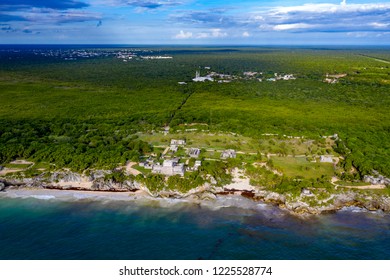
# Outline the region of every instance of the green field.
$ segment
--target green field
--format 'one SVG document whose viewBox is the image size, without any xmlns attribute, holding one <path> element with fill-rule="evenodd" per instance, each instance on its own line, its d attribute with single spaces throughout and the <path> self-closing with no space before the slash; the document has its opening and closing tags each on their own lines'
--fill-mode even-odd
<svg viewBox="0 0 390 280">
<path fill-rule="evenodd" d="M 112 168 L 129 160 L 136 161 L 153 150 L 152 144 L 165 144 L 170 138 L 180 137 L 180 133 L 164 137 L 151 135 L 152 131 L 159 131 L 164 125 L 169 125 L 172 133 L 188 128 L 184 124 L 201 123 L 197 128 L 208 130 L 205 134 L 197 133 L 189 134 L 191 145 L 221 149 L 233 147 L 244 152 L 307 155 L 340 154 L 346 159 L 339 164 L 347 171 L 354 167 L 355 174 L 345 174 L 346 180 L 360 178 L 374 169 L 390 177 L 390 65 L 384 61 L 390 57 L 390 50 L 338 49 L 224 48 L 167 48 L 155 52 L 173 56 L 172 60 L 139 60 L 125 63 L 114 57 L 105 57 L 65 61 L 61 58 L 37 56 L 28 51 L 15 53 L 4 50 L 0 53 L 0 165 L 18 158 L 55 164 L 58 168 L 65 167 L 80 171 L 90 168 Z M 196 70 L 201 69 L 201 74 L 206 75 L 205 65 L 218 73 L 241 75 L 245 71 L 263 72 L 264 79 L 280 74 L 295 74 L 296 80 L 270 82 L 253 80 L 238 79 L 226 84 L 191 82 Z M 301 176 L 311 178 L 319 171 L 327 176 L 332 172 L 326 167 L 305 165 L 305 162 L 288 162 L 290 158 L 274 159 L 289 176 Z M 335 84 L 323 83 L 326 73 L 333 74 L 348 74 Z M 320 137 L 339 134 L 341 141 L 335 142 L 333 148 Z M 305 137 L 303 141 L 288 142 L 282 135 Z M 267 137 L 262 134 L 279 134 L 274 137 Z M 187 85 L 178 85 L 183 80 Z M 238 138 L 230 133 L 238 133 Z M 307 144 L 311 138 L 314 142 Z"/>
<path fill-rule="evenodd" d="M 273 165 L 279 170 L 287 177 L 298 177 L 306 179 L 312 179 L 321 178 L 321 176 L 326 176 L 329 178 L 334 175 L 334 171 L 333 164 L 329 163 L 318 163 L 309 161 L 305 158 L 283 157 L 272 157 Z"/>
</svg>

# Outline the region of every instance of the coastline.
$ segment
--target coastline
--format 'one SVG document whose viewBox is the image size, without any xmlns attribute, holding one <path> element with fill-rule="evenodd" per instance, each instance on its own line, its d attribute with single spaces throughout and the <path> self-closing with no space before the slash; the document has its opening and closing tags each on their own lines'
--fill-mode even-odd
<svg viewBox="0 0 390 280">
<path fill-rule="evenodd" d="M 237 173 L 232 183 L 221 187 L 206 184 L 200 187 L 193 189 L 186 193 L 182 193 L 172 190 L 165 190 L 156 192 L 152 192 L 145 186 L 135 181 L 133 182 L 115 183 L 111 181 L 107 182 L 95 182 L 88 184 L 77 182 L 43 183 L 33 179 L 25 179 L 20 181 L 0 179 L 1 188 L 0 197 L 19 198 L 26 198 L 31 197 L 44 200 L 57 199 L 69 201 L 82 199 L 99 200 L 141 201 L 145 202 L 156 201 L 161 202 L 158 204 L 170 206 L 173 203 L 186 203 L 209 206 L 210 207 L 228 207 L 230 206 L 241 207 L 240 203 L 245 200 L 250 201 L 255 204 L 263 204 L 277 207 L 293 215 L 300 217 L 306 217 L 316 215 L 335 213 L 347 207 L 355 207 L 369 211 L 377 211 L 390 212 L 390 197 L 377 195 L 366 197 L 350 189 L 345 189 L 345 192 L 331 196 L 332 203 L 314 205 L 310 205 L 303 199 L 311 194 L 302 193 L 299 197 L 292 198 L 287 194 L 281 194 L 249 185 L 249 179 L 239 178 Z M 228 200 L 234 201 L 230 204 Z"/>
</svg>

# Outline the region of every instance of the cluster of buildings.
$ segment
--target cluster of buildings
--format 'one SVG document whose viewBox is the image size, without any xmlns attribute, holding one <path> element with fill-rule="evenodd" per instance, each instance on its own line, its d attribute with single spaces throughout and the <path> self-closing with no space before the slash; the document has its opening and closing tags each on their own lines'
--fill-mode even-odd
<svg viewBox="0 0 390 280">
<path fill-rule="evenodd" d="M 119 51 L 114 50 L 112 54 L 116 57 L 116 58 L 125 60 L 140 59 L 160 59 L 173 58 L 171 57 L 158 55 L 154 55 L 155 51 L 151 50 L 143 49 L 135 49 L 131 48 L 133 49 L 127 49 L 117 50 Z"/>
<path fill-rule="evenodd" d="M 201 76 L 199 71 L 200 70 L 196 71 L 195 78 L 191 80 L 197 82 L 204 82 L 208 81 L 212 82 L 216 81 L 219 83 L 229 83 L 233 80 L 242 79 L 250 80 L 252 79 L 256 79 L 261 82 L 263 81 L 264 77 L 262 72 L 257 72 L 251 71 L 243 72 L 243 76 L 238 76 L 218 73 L 216 72 L 211 72 L 206 75 L 207 76 Z M 285 74 L 281 75 L 277 73 L 274 73 L 274 76 L 265 80 L 268 81 L 274 82 L 280 80 L 294 80 L 297 78 L 292 74 Z M 205 67 L 206 70 L 210 70 L 212 68 L 208 67 Z M 185 82 L 179 82 L 179 84 L 185 84 Z"/>
<path fill-rule="evenodd" d="M 129 52 L 131 53 L 124 53 L 126 54 L 121 53 L 116 56 L 118 59 L 122 59 L 124 61 L 122 62 L 127 62 L 130 60 L 136 59 L 138 60 L 142 59 L 143 60 L 158 60 L 173 59 L 173 57 L 171 56 L 139 56 L 136 54 Z"/>
<path fill-rule="evenodd" d="M 338 79 L 341 78 L 345 77 L 348 75 L 346 74 L 341 74 L 329 75 L 327 72 L 326 77 L 324 80 L 325 83 L 333 84 L 338 83 Z"/>
<path fill-rule="evenodd" d="M 218 81 L 218 83 L 228 83 L 237 78 L 238 77 L 232 76 L 234 75 L 223 74 L 215 72 L 212 72 L 206 75 L 207 76 L 201 76 L 199 71 L 200 70 L 196 71 L 196 74 L 194 79 L 191 79 L 195 82 L 202 82 L 209 81 L 211 82 Z M 210 69 L 210 67 L 205 67 L 205 69 Z"/>
<path fill-rule="evenodd" d="M 147 60 L 160 60 L 169 59 L 173 59 L 173 57 L 171 56 L 142 56 L 139 58 Z"/>
<path fill-rule="evenodd" d="M 173 155 L 178 151 L 179 147 L 184 147 L 186 144 L 186 140 L 182 139 L 172 139 L 169 146 L 166 150 L 162 156 L 163 161 L 158 161 L 151 157 L 145 161 L 140 163 L 140 167 L 151 170 L 152 173 L 156 174 L 160 174 L 168 176 L 172 176 L 177 175 L 184 176 L 185 172 L 189 170 L 189 172 L 198 170 L 202 165 L 202 161 L 198 159 L 201 153 L 201 149 L 192 147 L 186 149 L 186 157 L 180 157 Z M 228 149 L 221 153 L 221 160 L 232 158 L 236 158 L 236 151 L 232 149 Z M 195 159 L 194 163 L 190 168 L 189 163 L 191 159 L 193 160 Z M 171 152 L 169 156 L 164 155 L 169 152 Z"/>
<path fill-rule="evenodd" d="M 266 81 L 277 82 L 275 81 L 282 80 L 286 80 L 284 81 L 290 80 L 294 80 L 297 78 L 292 74 L 290 74 L 278 75 L 278 73 L 274 73 L 274 77 L 266 79 Z M 263 79 L 259 79 L 260 83 L 262 80 Z"/>
<path fill-rule="evenodd" d="M 194 79 L 192 80 L 195 82 L 202 82 L 209 81 L 213 82 L 214 80 L 214 78 L 210 76 L 212 75 L 210 74 L 206 76 L 200 76 L 200 71 L 196 71 L 196 74 Z"/>
<path fill-rule="evenodd" d="M 31 51 L 34 55 L 46 57 L 53 57 L 60 58 L 66 60 L 73 60 L 91 58 L 103 57 L 107 57 L 112 55 L 112 52 L 107 50 L 103 50 L 73 49 L 39 49 L 35 49 Z"/>
<path fill-rule="evenodd" d="M 186 145 L 186 141 L 184 140 L 178 140 L 172 139 L 170 143 L 170 147 L 169 150 L 174 153 L 177 152 L 179 146 L 184 146 Z"/>
<path fill-rule="evenodd" d="M 164 159 L 162 163 L 158 162 L 152 159 L 149 159 L 144 162 L 140 163 L 140 167 L 151 170 L 155 174 L 162 174 L 168 176 L 172 176 L 177 175 L 184 176 L 185 171 L 196 171 L 202 164 L 201 160 L 196 160 L 194 166 L 190 167 L 186 166 L 183 162 L 180 162 L 182 159 L 178 157 L 166 158 L 163 157 Z M 178 139 L 172 139 L 168 150 L 173 154 L 177 152 L 180 147 L 184 147 L 186 144 L 186 140 L 182 139 L 176 140 Z M 200 154 L 201 150 L 197 148 L 189 148 L 187 151 L 188 156 L 191 158 L 198 158 Z"/>
<path fill-rule="evenodd" d="M 112 57 L 120 59 L 124 62 L 127 62 L 134 59 L 141 60 L 139 59 L 149 60 L 172 59 L 174 57 L 165 55 L 160 55 L 160 50 L 136 49 L 123 49 L 119 50 L 113 49 L 82 49 L 55 48 L 51 49 L 36 49 L 26 50 L 26 52 L 30 52 L 37 56 L 50 57 L 54 57 L 66 60 L 72 60 L 92 58 L 105 57 Z"/>
<path fill-rule="evenodd" d="M 174 158 L 172 159 L 167 159 L 163 161 L 162 165 L 159 163 L 154 164 L 152 168 L 152 173 L 159 174 L 161 174 L 169 176 L 177 175 L 184 176 L 185 168 L 184 163 L 179 163 L 180 158 Z"/>
</svg>

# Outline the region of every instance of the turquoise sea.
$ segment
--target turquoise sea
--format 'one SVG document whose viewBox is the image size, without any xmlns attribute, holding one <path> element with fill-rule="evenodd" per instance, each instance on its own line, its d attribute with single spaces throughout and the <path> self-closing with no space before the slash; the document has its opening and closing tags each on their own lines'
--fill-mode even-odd
<svg viewBox="0 0 390 280">
<path fill-rule="evenodd" d="M 51 196 L 19 197 L 11 198 L 0 195 L 0 259 L 140 259 L 302 259 L 390 259 L 390 215 L 377 212 L 373 213 L 361 211 L 355 208 L 349 208 L 334 214 L 302 219 L 291 215 L 273 206 L 256 203 L 239 197 L 225 198 L 213 203 L 199 204 L 166 200 L 144 201 L 138 200 L 127 201 L 103 199 L 78 198 L 71 200 L 57 199 Z"/>
</svg>

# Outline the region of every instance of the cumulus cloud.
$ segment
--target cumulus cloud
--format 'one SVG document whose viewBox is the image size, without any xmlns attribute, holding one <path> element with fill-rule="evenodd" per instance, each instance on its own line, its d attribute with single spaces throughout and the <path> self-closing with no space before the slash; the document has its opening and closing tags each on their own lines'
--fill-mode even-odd
<svg viewBox="0 0 390 280">
<path fill-rule="evenodd" d="M 337 4 L 331 3 L 310 3 L 299 5 L 288 5 L 273 7 L 252 7 L 253 12 L 241 13 L 235 13 L 233 9 L 223 9 L 193 10 L 182 11 L 170 16 L 170 21 L 180 24 L 194 27 L 231 29 L 235 33 L 240 29 L 241 34 L 246 31 L 252 34 L 259 32 L 344 32 L 369 32 L 388 31 L 390 24 L 390 3 L 350 4 L 345 0 Z"/>
<path fill-rule="evenodd" d="M 390 23 L 385 23 L 375 22 L 371 22 L 373 23 L 369 23 L 369 25 L 375 28 L 388 28 L 390 27 Z"/>
<path fill-rule="evenodd" d="M 306 4 L 295 6 L 281 6 L 253 13 L 251 17 L 253 22 L 257 22 L 260 29 L 262 30 L 287 32 L 292 31 L 335 32 L 368 31 L 376 31 L 380 29 L 384 30 L 389 28 L 390 14 L 390 3 L 360 4 L 348 4 L 347 1 L 343 1 L 339 4 L 322 3 L 320 4 Z"/>
<path fill-rule="evenodd" d="M 273 30 L 280 31 L 292 30 L 301 29 L 306 29 L 313 28 L 316 26 L 305 23 L 295 23 L 291 24 L 283 24 L 275 25 L 273 28 Z"/>
<path fill-rule="evenodd" d="M 193 33 L 191 32 L 184 32 L 182 29 L 179 33 L 174 36 L 175 39 L 189 39 L 193 37 Z"/>
<path fill-rule="evenodd" d="M 374 13 L 385 14 L 389 12 L 390 4 L 388 3 L 364 4 L 347 4 L 345 1 L 340 4 L 332 4 L 330 3 L 312 4 L 313 3 L 296 6 L 282 6 L 270 9 L 270 15 L 281 16 L 285 15 L 289 16 L 298 15 L 296 16 L 303 15 L 299 13 L 301 13 L 337 15 L 351 13 L 355 15 L 359 13 L 362 15 Z"/>
<path fill-rule="evenodd" d="M 242 37 L 246 37 L 244 38 L 250 37 L 250 33 L 246 31 L 242 33 Z"/>
<path fill-rule="evenodd" d="M 185 32 L 182 30 L 177 34 L 173 37 L 176 39 L 210 39 L 223 38 L 228 36 L 228 33 L 223 31 L 220 29 L 211 29 L 209 30 L 203 31 L 195 33 L 189 32 Z"/>
<path fill-rule="evenodd" d="M 221 38 L 226 37 L 229 35 L 225 32 L 224 32 L 220 29 L 211 29 L 210 31 L 206 32 L 202 32 L 197 34 L 196 38 L 200 39 L 209 38 Z"/>
</svg>

